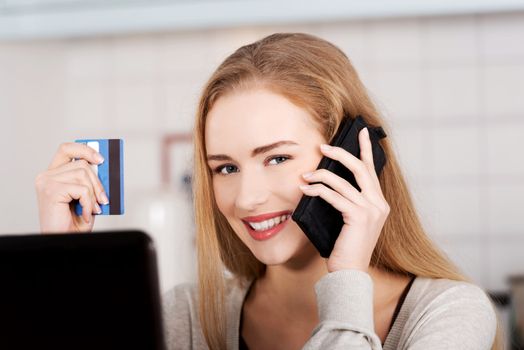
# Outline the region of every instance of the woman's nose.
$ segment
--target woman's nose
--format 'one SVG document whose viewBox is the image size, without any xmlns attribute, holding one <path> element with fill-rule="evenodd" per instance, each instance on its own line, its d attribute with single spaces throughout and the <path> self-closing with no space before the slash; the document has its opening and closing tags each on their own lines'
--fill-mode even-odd
<svg viewBox="0 0 524 350">
<path fill-rule="evenodd" d="M 243 175 L 240 183 L 240 187 L 237 193 L 236 204 L 239 209 L 246 211 L 252 211 L 256 209 L 258 205 L 264 204 L 267 200 L 270 192 L 267 188 L 266 184 L 267 185 L 262 176 L 258 176 L 252 173 L 250 174 L 245 174 Z"/>
</svg>

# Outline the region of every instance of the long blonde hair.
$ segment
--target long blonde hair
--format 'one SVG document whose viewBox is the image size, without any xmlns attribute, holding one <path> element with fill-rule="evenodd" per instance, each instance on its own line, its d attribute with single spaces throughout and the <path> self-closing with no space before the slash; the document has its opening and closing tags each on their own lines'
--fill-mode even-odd
<svg viewBox="0 0 524 350">
<path fill-rule="evenodd" d="M 388 129 L 369 97 L 364 86 L 346 55 L 333 44 L 311 35 L 296 33 L 280 33 L 271 35 L 251 44 L 242 47 L 228 57 L 217 69 L 204 87 L 196 115 L 194 134 L 194 203 L 197 238 L 199 286 L 199 316 L 205 338 L 211 349 L 224 349 L 226 342 L 226 324 L 224 304 L 225 293 L 224 276 L 225 269 L 229 270 L 241 282 L 259 277 L 265 268 L 239 239 L 217 207 L 212 189 L 211 173 L 206 161 L 205 132 L 206 116 L 217 100 L 228 93 L 258 86 L 267 88 L 284 96 L 297 105 L 307 110 L 316 120 L 325 139 L 330 141 L 345 115 L 355 116 L 361 115 L 368 124 L 383 127 L 388 134 Z M 373 254 L 371 265 L 394 273 L 415 275 L 424 277 L 468 281 L 427 236 L 421 224 L 389 140 L 385 138 L 380 141 L 386 155 L 387 162 L 379 178 L 383 193 L 391 209 Z M 500 326 L 492 349 L 502 349 Z"/>
</svg>

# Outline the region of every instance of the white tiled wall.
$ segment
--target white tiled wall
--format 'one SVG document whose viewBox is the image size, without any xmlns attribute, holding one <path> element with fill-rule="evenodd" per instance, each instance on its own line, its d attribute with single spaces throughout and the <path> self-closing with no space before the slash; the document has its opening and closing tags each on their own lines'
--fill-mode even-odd
<svg viewBox="0 0 524 350">
<path fill-rule="evenodd" d="M 433 171 L 432 178 L 437 182 L 441 179 L 445 180 L 450 179 L 462 179 L 466 178 L 471 181 L 475 181 L 479 168 L 481 156 L 478 151 L 478 147 L 480 144 L 479 130 L 468 125 L 463 125 L 459 124 L 442 126 L 437 124 L 430 132 L 433 146 Z"/>
<path fill-rule="evenodd" d="M 452 123 L 458 119 L 478 119 L 480 107 L 478 101 L 480 85 L 479 86 L 478 68 L 473 65 L 469 64 L 462 66 L 454 66 L 444 67 L 436 65 L 429 67 L 427 71 L 428 87 L 428 105 L 431 106 L 431 113 L 432 117 L 440 119 L 446 119 L 446 121 Z"/>
<path fill-rule="evenodd" d="M 423 50 L 425 53 L 425 59 L 428 65 L 433 67 L 444 66 L 451 67 L 468 66 L 477 62 L 479 55 L 478 47 L 479 17 L 469 16 L 454 16 L 452 17 L 441 17 L 428 20 L 423 22 Z M 489 16 L 491 22 L 497 16 Z"/>
<path fill-rule="evenodd" d="M 447 235 L 452 236 L 457 234 L 462 235 L 468 235 L 469 240 L 475 240 L 477 235 L 483 231 L 481 220 L 481 216 L 480 185 L 473 183 L 443 183 L 441 184 L 435 184 L 432 188 L 434 204 L 434 212 L 430 214 L 430 218 L 436 226 L 435 229 L 439 235 Z"/>
<path fill-rule="evenodd" d="M 521 63 L 487 63 L 483 72 L 483 76 L 485 88 L 484 94 L 485 98 L 485 111 L 487 116 L 491 119 L 495 119 L 497 115 L 510 118 L 514 115 L 515 111 L 524 110 L 524 99 L 520 98 L 524 89 L 524 68 Z"/>
<path fill-rule="evenodd" d="M 33 187 L 34 176 L 46 167 L 59 143 L 85 137 L 123 137 L 126 143 L 126 216 L 118 218 L 98 218 L 98 228 L 141 226 L 151 231 L 160 245 L 163 280 L 166 286 L 190 278 L 182 267 L 194 255 L 183 255 L 192 244 L 191 213 L 181 207 L 187 201 L 177 180 L 177 188 L 161 188 L 160 153 L 162 136 L 169 132 L 189 132 L 201 88 L 215 67 L 236 48 L 276 31 L 303 31 L 318 35 L 335 43 L 347 53 L 392 128 L 390 134 L 428 232 L 473 279 L 489 289 L 505 289 L 507 273 L 524 273 L 524 205 L 524 159 L 520 140 L 524 134 L 524 38 L 524 13 L 392 19 L 269 27 L 258 27 L 38 42 L 0 43 L 0 146 L 3 151 L 0 169 L 0 234 L 38 231 L 37 213 Z M 173 209 L 168 218 L 150 211 L 159 203 Z M 188 163 L 177 154 L 175 162 Z"/>
<path fill-rule="evenodd" d="M 518 62 L 522 63 L 522 58 L 524 58 L 524 47 L 520 43 L 519 39 L 524 28 L 524 23 L 522 20 L 522 13 L 507 14 L 500 16 L 482 16 L 478 18 L 478 24 L 477 28 L 479 37 L 481 37 L 479 53 L 484 61 L 491 63 L 501 63 Z"/>
<path fill-rule="evenodd" d="M 517 124 L 509 121 L 490 124 L 489 130 L 486 130 L 485 151 L 485 160 L 487 164 L 486 172 L 491 176 L 524 177 L 524 162 L 520 156 L 518 151 L 523 147 L 521 141 L 524 134 L 524 117 L 522 117 Z M 522 98 L 517 92 L 514 98 Z M 521 89 L 521 96 L 524 89 Z"/>
</svg>

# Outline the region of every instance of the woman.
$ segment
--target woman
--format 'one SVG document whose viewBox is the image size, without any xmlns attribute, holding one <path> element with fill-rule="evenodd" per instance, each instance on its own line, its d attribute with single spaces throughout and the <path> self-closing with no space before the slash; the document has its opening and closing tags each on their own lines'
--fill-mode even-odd
<svg viewBox="0 0 524 350">
<path fill-rule="evenodd" d="M 347 57 L 330 43 L 307 34 L 275 34 L 237 50 L 221 64 L 205 86 L 196 117 L 195 136 L 194 192 L 199 270 L 199 285 L 180 285 L 164 296 L 165 324 L 169 348 L 260 349 L 499 349 L 496 317 L 492 304 L 481 289 L 468 282 L 428 239 L 421 226 L 388 139 L 380 140 L 388 160 L 380 176 L 376 175 L 367 129 L 359 133 L 360 159 L 340 148 L 320 146 L 329 142 L 344 119 L 361 115 L 368 125 L 385 126 Z M 87 166 L 98 161 L 95 153 L 80 145 L 64 144 L 49 169 L 37 178 L 42 231 L 91 230 L 91 213 L 99 210 L 98 203 L 105 201 L 102 188 Z M 323 259 L 290 216 L 303 195 L 321 197 L 341 212 L 344 223 L 330 258 Z M 329 171 L 315 170 L 322 156 L 337 160 L 354 173 L 361 191 Z M 69 202 L 78 198 L 86 209 L 83 222 L 70 213 Z M 81 164 L 71 163 L 72 157 L 85 159 Z"/>
</svg>

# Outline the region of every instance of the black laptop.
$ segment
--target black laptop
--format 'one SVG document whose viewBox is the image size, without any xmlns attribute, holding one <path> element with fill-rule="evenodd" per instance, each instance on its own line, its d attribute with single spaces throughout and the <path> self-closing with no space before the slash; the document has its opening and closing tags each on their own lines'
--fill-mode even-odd
<svg viewBox="0 0 524 350">
<path fill-rule="evenodd" d="M 88 349 L 92 350 L 113 349 L 165 349 L 162 324 L 162 316 L 155 251 L 151 240 L 145 233 L 138 231 L 123 231 L 57 235 L 20 235 L 0 236 L 0 349 L 48 349 L 59 350 Z"/>
</svg>

